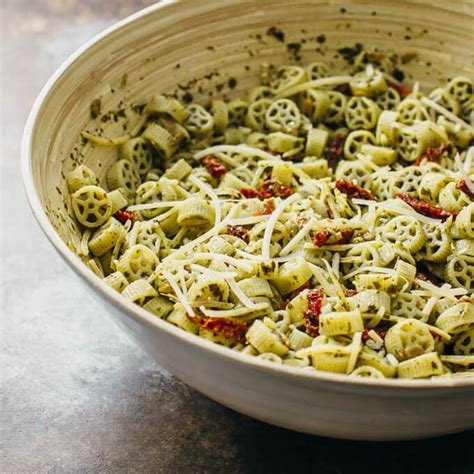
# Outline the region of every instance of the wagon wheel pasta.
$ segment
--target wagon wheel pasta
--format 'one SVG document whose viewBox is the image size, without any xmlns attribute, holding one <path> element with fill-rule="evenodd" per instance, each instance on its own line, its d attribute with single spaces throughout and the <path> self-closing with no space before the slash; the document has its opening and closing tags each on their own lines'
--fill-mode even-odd
<svg viewBox="0 0 474 474">
<path fill-rule="evenodd" d="M 474 127 L 468 122 L 472 99 L 472 80 L 459 76 L 430 92 L 393 82 L 393 59 L 361 51 L 352 70 L 335 74 L 321 61 L 302 66 L 262 67 L 262 84 L 231 100 L 215 96 L 206 101 L 183 104 L 176 98 L 160 93 L 141 106 L 142 122 L 130 135 L 109 139 L 84 131 L 83 135 L 95 146 L 116 146 L 118 159 L 102 175 L 92 162 L 73 169 L 67 177 L 73 212 L 84 233 L 77 253 L 108 286 L 153 315 L 208 341 L 294 370 L 325 371 L 371 379 L 453 377 L 474 373 L 474 172 Z"/>
</svg>

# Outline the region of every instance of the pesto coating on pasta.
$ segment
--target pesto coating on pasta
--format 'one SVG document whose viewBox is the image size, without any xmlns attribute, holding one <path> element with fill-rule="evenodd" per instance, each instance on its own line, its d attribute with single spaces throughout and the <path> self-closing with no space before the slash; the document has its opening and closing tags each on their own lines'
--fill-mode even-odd
<svg viewBox="0 0 474 474">
<path fill-rule="evenodd" d="M 261 83 L 240 97 L 181 103 L 177 98 L 157 93 L 141 109 L 141 121 L 128 135 L 108 139 L 85 131 L 81 134 L 94 146 L 116 149 L 116 158 L 99 182 L 94 164 L 77 166 L 67 177 L 72 209 L 84 235 L 76 252 L 104 282 L 128 300 L 185 331 L 253 357 L 307 371 L 323 371 L 375 379 L 397 378 L 474 377 L 474 143 L 472 79 L 457 77 L 431 91 L 416 83 L 402 86 L 391 74 L 396 65 L 381 54 L 371 55 L 361 51 L 351 71 L 333 71 L 321 61 L 305 65 L 262 66 Z"/>
</svg>

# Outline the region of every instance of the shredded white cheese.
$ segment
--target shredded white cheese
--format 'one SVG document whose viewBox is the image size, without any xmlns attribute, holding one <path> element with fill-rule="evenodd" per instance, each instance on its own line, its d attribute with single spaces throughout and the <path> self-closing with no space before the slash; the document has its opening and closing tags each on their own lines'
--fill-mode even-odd
<svg viewBox="0 0 474 474">
<path fill-rule="evenodd" d="M 282 250 L 280 253 L 281 256 L 286 256 L 308 235 L 312 228 L 315 222 L 315 218 L 311 218 L 303 227 L 288 243 Z"/>
<path fill-rule="evenodd" d="M 252 301 L 242 290 L 237 283 L 234 278 L 228 278 L 226 280 L 230 288 L 241 302 L 242 304 L 248 308 L 255 309 L 258 305 Z"/>
<path fill-rule="evenodd" d="M 328 86 L 341 84 L 349 82 L 354 78 L 351 76 L 333 76 L 335 77 L 330 77 L 318 79 L 310 81 L 294 86 L 287 88 L 277 92 L 276 97 L 281 98 L 289 97 L 309 89 Z"/>
<path fill-rule="evenodd" d="M 239 317 L 247 315 L 250 313 L 255 313 L 259 311 L 266 310 L 269 308 L 268 303 L 263 302 L 256 304 L 252 308 L 246 307 L 241 307 L 229 310 L 219 310 L 209 309 L 204 306 L 202 306 L 199 308 L 205 316 L 212 317 L 221 317 L 226 318 Z"/>
<path fill-rule="evenodd" d="M 458 124 L 469 131 L 474 132 L 474 127 L 473 127 L 467 123 L 445 108 L 433 101 L 425 97 L 422 97 L 421 102 L 443 115 L 450 120 Z"/>
<path fill-rule="evenodd" d="M 191 255 L 192 260 L 210 260 L 216 258 L 224 262 L 234 266 L 243 270 L 247 272 L 253 272 L 253 265 L 242 260 L 234 258 L 230 256 L 224 254 L 220 254 L 211 252 L 207 253 L 208 252 L 199 252 Z"/>
<path fill-rule="evenodd" d="M 215 209 L 215 222 L 217 225 L 221 222 L 222 214 L 222 210 L 220 201 L 217 195 L 212 188 L 202 181 L 195 176 L 190 175 L 188 179 L 200 189 L 204 192 L 210 197 Z"/>
<path fill-rule="evenodd" d="M 294 202 L 298 199 L 302 199 L 298 193 L 295 193 L 284 200 L 283 199 L 270 216 L 262 241 L 262 257 L 266 259 L 270 259 L 270 251 L 271 239 L 275 225 L 278 220 L 286 207 Z"/>
<path fill-rule="evenodd" d="M 268 160 L 279 160 L 279 157 L 271 154 L 260 149 L 246 145 L 241 144 L 239 145 L 218 145 L 207 148 L 195 154 L 194 157 L 197 161 L 198 160 L 208 155 L 211 155 L 217 152 L 232 152 L 241 154 L 250 157 L 256 157 Z"/>
<path fill-rule="evenodd" d="M 163 270 L 162 275 L 167 280 L 174 292 L 177 298 L 182 305 L 186 311 L 191 317 L 195 317 L 195 313 L 193 309 L 190 305 L 185 296 L 184 296 L 175 279 L 167 270 Z"/>
<path fill-rule="evenodd" d="M 192 270 L 194 270 L 202 274 L 212 277 L 221 279 L 234 278 L 238 275 L 234 272 L 221 272 L 207 268 L 197 264 L 191 264 L 190 266 Z"/>
</svg>

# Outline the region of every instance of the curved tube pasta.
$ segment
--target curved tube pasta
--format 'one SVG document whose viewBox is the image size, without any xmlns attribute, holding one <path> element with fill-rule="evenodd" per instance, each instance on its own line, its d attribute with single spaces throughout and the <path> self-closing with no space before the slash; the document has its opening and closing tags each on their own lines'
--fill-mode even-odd
<svg viewBox="0 0 474 474">
<path fill-rule="evenodd" d="M 88 167 L 84 165 L 79 165 L 70 172 L 68 173 L 67 177 L 68 189 L 71 194 L 75 192 L 81 188 L 85 186 L 96 185 L 98 184 L 98 180 L 94 172 Z"/>
<path fill-rule="evenodd" d="M 182 123 L 187 119 L 188 113 L 184 106 L 176 99 L 172 97 L 168 96 L 160 95 L 155 95 L 152 99 L 148 104 L 146 108 L 147 112 L 151 114 L 165 114 L 171 117 L 179 123 Z"/>
<path fill-rule="evenodd" d="M 359 310 L 355 310 L 350 312 L 337 312 L 321 314 L 319 319 L 320 329 L 320 334 L 328 336 L 333 336 L 351 334 L 355 332 L 362 331 L 364 327 L 363 321 Z"/>
<path fill-rule="evenodd" d="M 327 93 L 323 91 L 312 89 L 307 89 L 300 94 L 299 105 L 302 113 L 314 124 L 320 122 L 325 117 L 326 113 L 330 107 L 331 103 L 330 99 Z"/>
<path fill-rule="evenodd" d="M 215 216 L 214 215 L 214 211 L 208 202 L 200 198 L 190 198 L 182 202 L 178 212 L 177 223 L 181 226 L 203 226 L 207 227 L 213 224 Z"/>
<path fill-rule="evenodd" d="M 280 268 L 278 276 L 275 280 L 272 280 L 273 285 L 277 288 L 280 293 L 284 295 L 289 293 L 299 288 L 312 277 L 312 272 L 310 267 L 306 261 L 301 258 L 295 258 L 294 260 L 287 262 Z"/>
<path fill-rule="evenodd" d="M 357 73 L 349 83 L 352 92 L 354 96 L 363 96 L 372 97 L 379 94 L 384 93 L 387 89 L 387 85 L 384 76 L 381 71 L 377 70 L 373 70 L 373 74 L 368 74 L 367 72 Z"/>
<path fill-rule="evenodd" d="M 398 376 L 400 378 L 410 378 L 408 379 L 425 378 L 443 374 L 443 365 L 436 352 L 431 352 L 400 363 L 397 368 Z"/>
<path fill-rule="evenodd" d="M 121 235 L 125 234 L 125 229 L 119 221 L 113 218 L 111 218 L 107 223 L 98 230 L 97 230 L 88 243 L 88 247 L 93 254 L 98 257 L 104 254 L 114 247 Z"/>
<path fill-rule="evenodd" d="M 464 303 L 459 303 L 445 310 L 437 319 L 435 325 L 449 334 L 458 334 L 465 331 L 468 331 L 474 328 L 474 303 L 468 302 L 462 302 Z"/>
<path fill-rule="evenodd" d="M 158 296 L 156 291 L 146 280 L 138 279 L 129 284 L 122 292 L 122 295 L 131 301 L 136 303 L 140 305 L 140 306 L 144 304 L 147 299 L 152 298 Z"/>
<path fill-rule="evenodd" d="M 391 298 L 387 293 L 379 290 L 370 289 L 361 291 L 349 299 L 349 304 L 352 309 L 357 309 L 363 313 L 375 313 L 381 310 L 385 313 L 390 312 L 391 302 Z"/>
<path fill-rule="evenodd" d="M 326 146 L 328 139 L 329 135 L 327 131 L 318 129 L 312 129 L 308 132 L 305 151 L 307 156 L 321 157 Z"/>
<path fill-rule="evenodd" d="M 103 280 L 105 283 L 119 293 L 123 291 L 129 284 L 127 280 L 121 272 L 117 271 L 112 273 L 111 273 L 106 277 Z"/>
<path fill-rule="evenodd" d="M 166 298 L 161 296 L 157 296 L 152 298 L 147 302 L 143 306 L 143 308 L 160 318 L 166 318 L 173 308 L 173 303 Z"/>
<path fill-rule="evenodd" d="M 191 301 L 227 301 L 229 297 L 229 287 L 226 281 L 215 277 L 202 276 L 193 283 L 188 292 L 188 299 Z"/>
<path fill-rule="evenodd" d="M 385 377 L 390 378 L 394 378 L 397 372 L 397 368 L 393 365 L 388 362 L 387 359 L 376 352 L 366 348 L 360 352 L 358 359 L 357 367 L 366 366 L 372 367 L 382 373 Z"/>
<path fill-rule="evenodd" d="M 326 345 L 318 346 L 314 348 L 314 351 L 311 356 L 312 365 L 315 369 L 329 372 L 340 373 L 347 373 L 347 369 L 349 365 L 350 356 L 351 354 L 349 350 L 345 347 L 328 344 Z"/>
<path fill-rule="evenodd" d="M 384 146 L 390 146 L 395 145 L 396 141 L 397 130 L 392 124 L 397 121 L 399 116 L 398 112 L 391 110 L 383 110 L 379 116 L 377 123 L 376 130 L 376 139 L 378 144 Z"/>
<path fill-rule="evenodd" d="M 396 160 L 397 154 L 395 150 L 387 147 L 376 146 L 368 144 L 361 145 L 361 153 L 369 158 L 371 162 L 372 162 L 379 166 L 384 166 L 393 164 Z"/>
<path fill-rule="evenodd" d="M 269 352 L 281 356 L 283 356 L 288 353 L 289 349 L 282 341 L 278 335 L 270 329 L 260 320 L 255 320 L 246 335 L 248 341 L 260 354 Z"/>
</svg>

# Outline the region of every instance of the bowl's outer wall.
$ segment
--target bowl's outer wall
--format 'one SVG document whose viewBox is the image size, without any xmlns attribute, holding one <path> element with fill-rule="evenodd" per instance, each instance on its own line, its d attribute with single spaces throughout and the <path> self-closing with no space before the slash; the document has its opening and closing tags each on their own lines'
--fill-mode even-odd
<svg viewBox="0 0 474 474">
<path fill-rule="evenodd" d="M 103 180 L 107 165 L 115 159 L 115 150 L 93 148 L 77 139 L 84 126 L 92 131 L 100 125 L 109 137 L 123 134 L 122 123 L 93 121 L 88 115 L 92 99 L 101 98 L 103 113 L 116 108 L 120 102 L 137 104 L 158 92 L 173 92 L 177 85 L 216 71 L 220 74 L 196 84 L 204 86 L 202 94 L 191 89 L 196 98 L 206 97 L 206 92 L 235 76 L 238 86 L 228 95 L 235 96 L 257 82 L 261 62 L 278 64 L 290 62 L 286 46 L 264 34 L 271 25 L 283 28 L 288 43 L 308 38 L 302 49 L 304 62 L 321 59 L 337 67 L 341 65 L 331 54 L 336 48 L 361 43 L 402 53 L 416 46 L 420 57 L 404 68 L 408 75 L 432 86 L 459 73 L 473 75 L 472 3 L 463 1 L 426 3 L 422 2 L 344 2 L 345 13 L 341 13 L 341 3 L 318 1 L 296 1 L 289 10 L 287 1 L 232 2 L 194 0 L 152 7 L 124 22 L 70 60 L 67 68 L 57 74 L 35 107 L 26 130 L 23 151 L 25 181 L 34 212 L 48 236 L 70 265 L 84 277 L 94 291 L 114 303 L 113 317 L 146 349 L 174 374 L 205 394 L 241 412 L 278 425 L 311 433 L 355 439 L 403 439 L 437 435 L 474 427 L 474 387 L 467 385 L 449 388 L 422 387 L 415 390 L 396 386 L 367 385 L 304 377 L 256 364 L 248 364 L 204 344 L 194 344 L 192 335 L 179 335 L 176 328 L 165 328 L 161 321 L 155 323 L 115 297 L 84 267 L 78 267 L 78 261 L 61 241 L 77 243 L 80 235 L 70 211 L 65 176 L 79 161 L 89 164 Z M 315 36 L 326 34 L 328 51 L 324 57 L 316 52 Z M 255 34 L 262 35 L 264 42 L 257 40 Z"/>
</svg>

